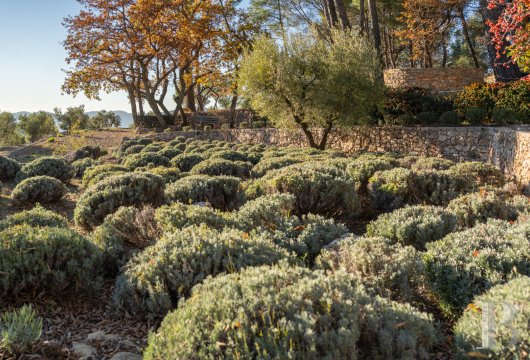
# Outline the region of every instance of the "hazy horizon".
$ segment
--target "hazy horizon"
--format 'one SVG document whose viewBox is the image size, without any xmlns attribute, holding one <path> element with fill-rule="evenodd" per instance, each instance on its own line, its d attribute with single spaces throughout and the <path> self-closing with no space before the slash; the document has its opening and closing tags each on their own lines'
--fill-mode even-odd
<svg viewBox="0 0 530 360">
<path fill-rule="evenodd" d="M 65 108 L 71 106 L 85 105 L 86 111 L 94 111 L 105 110 L 130 112 L 130 106 L 125 92 L 118 92 L 110 94 L 102 94 L 101 101 L 89 100 L 81 95 L 74 97 L 66 95 L 61 95 L 61 86 L 65 76 L 62 70 L 68 67 L 65 61 L 66 53 L 61 44 L 65 38 L 66 32 L 61 23 L 64 17 L 77 14 L 81 8 L 76 0 L 55 0 L 51 1 L 33 0 L 0 0 L 0 18 L 4 31 L 0 32 L 0 45 L 4 53 L 0 58 L 0 111 L 17 112 L 33 112 L 42 110 L 52 112 L 55 107 Z"/>
</svg>

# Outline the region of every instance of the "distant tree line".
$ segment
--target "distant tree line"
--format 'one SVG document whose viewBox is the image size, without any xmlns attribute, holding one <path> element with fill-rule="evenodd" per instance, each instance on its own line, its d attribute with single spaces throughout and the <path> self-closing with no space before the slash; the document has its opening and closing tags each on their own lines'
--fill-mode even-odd
<svg viewBox="0 0 530 360">
<path fill-rule="evenodd" d="M 291 35 L 315 33 L 319 39 L 329 39 L 333 30 L 348 31 L 351 36 L 360 37 L 376 50 L 381 69 L 408 67 L 414 68 L 453 67 L 461 66 L 490 68 L 498 81 L 513 81 L 522 76 L 516 63 L 512 62 L 506 51 L 511 32 L 526 28 L 527 21 L 519 21 L 520 26 L 513 25 L 512 19 L 527 19 L 528 13 L 525 0 L 517 0 L 521 5 L 512 9 L 504 27 L 495 24 L 502 16 L 505 1 L 496 0 L 354 0 L 249 0 L 249 6 L 241 6 L 243 0 L 213 0 L 193 2 L 146 0 L 106 0 L 102 1 L 78 0 L 83 8 L 78 14 L 63 20 L 67 35 L 63 43 L 66 51 L 68 67 L 62 89 L 69 94 L 83 93 L 90 98 L 99 98 L 100 94 L 115 91 L 127 91 L 134 123 L 141 116 L 150 111 L 158 120 L 160 127 L 167 127 L 167 116 L 180 117 L 183 125 L 187 125 L 186 111 L 204 111 L 206 107 L 222 107 L 230 109 L 234 115 L 237 106 L 249 106 L 249 99 L 243 96 L 244 89 L 238 78 L 244 53 L 252 50 L 257 40 L 269 37 L 282 49 L 288 50 Z M 526 36 L 518 36 L 524 46 L 508 47 L 513 53 L 526 55 Z M 492 42 L 491 31 L 498 34 Z M 365 56 L 371 57 L 371 49 Z"/>
<path fill-rule="evenodd" d="M 77 130 L 83 130 L 87 129 L 91 130 L 112 127 L 119 127 L 121 123 L 121 119 L 120 116 L 111 111 L 104 110 L 97 113 L 94 117 L 90 118 L 86 112 L 84 105 L 76 107 L 68 107 L 64 113 L 60 108 L 54 108 L 54 117 L 61 131 L 68 133 Z"/>
<path fill-rule="evenodd" d="M 119 127 L 121 123 L 120 116 L 111 111 L 100 111 L 94 117 L 89 117 L 85 110 L 84 105 L 74 107 L 68 107 L 65 112 L 59 108 L 55 108 L 53 114 L 43 111 L 20 115 L 17 119 L 15 115 L 9 112 L 0 112 L 0 146 L 13 146 L 37 141 L 45 136 L 54 135 L 60 131 L 68 134 L 80 130 L 92 130 L 113 127 Z"/>
</svg>

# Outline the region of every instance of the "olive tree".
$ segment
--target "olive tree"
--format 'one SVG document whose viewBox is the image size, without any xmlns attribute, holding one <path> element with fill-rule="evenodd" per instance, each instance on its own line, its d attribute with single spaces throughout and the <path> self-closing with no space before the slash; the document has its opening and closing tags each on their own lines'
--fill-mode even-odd
<svg viewBox="0 0 530 360">
<path fill-rule="evenodd" d="M 23 139 L 18 130 L 16 121 L 15 117 L 12 113 L 6 112 L 0 112 L 0 146 L 10 146 L 19 145 L 23 143 Z"/>
<path fill-rule="evenodd" d="M 19 116 L 18 121 L 18 125 L 25 134 L 28 141 L 33 142 L 46 135 L 53 135 L 57 133 L 57 129 L 52 115 L 47 113 L 44 111 L 40 111 L 27 115 L 23 115 Z"/>
<path fill-rule="evenodd" d="M 106 110 L 102 110 L 89 120 L 87 127 L 92 129 L 96 129 L 112 127 L 119 127 L 121 124 L 121 117 L 115 113 L 111 111 L 107 112 Z"/>
<path fill-rule="evenodd" d="M 290 35 L 281 48 L 273 39 L 264 36 L 257 39 L 251 52 L 247 52 L 242 61 L 239 75 L 243 88 L 244 95 L 250 99 L 250 104 L 260 115 L 268 118 L 275 126 L 287 128 L 301 128 L 311 147 L 324 149 L 330 132 L 334 126 L 350 126 L 356 124 L 379 104 L 383 96 L 383 88 L 380 64 L 377 53 L 371 44 L 364 38 L 358 35 L 357 29 L 350 30 L 331 30 L 329 38 L 324 39 L 314 33 Z M 322 133 L 319 142 L 315 137 L 315 130 Z"/>
<path fill-rule="evenodd" d="M 54 108 L 54 116 L 58 123 L 61 130 L 69 134 L 75 130 L 81 130 L 86 129 L 89 121 L 89 116 L 85 113 L 85 109 L 84 104 L 77 107 L 68 107 L 64 114 L 61 108 Z"/>
</svg>

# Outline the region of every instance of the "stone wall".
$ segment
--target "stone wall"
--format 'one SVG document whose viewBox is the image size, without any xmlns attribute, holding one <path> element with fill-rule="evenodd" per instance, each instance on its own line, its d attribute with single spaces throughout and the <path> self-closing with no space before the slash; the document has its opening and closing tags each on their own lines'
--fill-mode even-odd
<svg viewBox="0 0 530 360">
<path fill-rule="evenodd" d="M 223 124 L 228 124 L 232 115 L 231 110 L 210 110 L 208 111 L 191 113 L 187 113 L 187 120 L 192 129 L 202 129 L 203 125 L 199 120 L 204 117 L 215 118 L 218 120 L 218 124 L 214 127 L 219 128 Z M 155 129 L 159 128 L 159 123 L 156 116 L 147 115 L 145 116 L 138 116 L 136 127 L 137 133 L 142 134 L 148 133 Z M 260 117 L 253 111 L 249 109 L 235 109 L 234 120 L 235 125 L 239 125 L 243 122 L 263 121 L 266 120 Z M 163 116 L 170 128 L 176 128 L 180 129 L 182 121 L 180 116 L 176 118 L 172 116 Z"/>
<path fill-rule="evenodd" d="M 395 152 L 404 154 L 442 157 L 457 161 L 479 161 L 492 163 L 507 175 L 516 177 L 523 185 L 530 185 L 530 127 L 355 127 L 350 129 L 336 129 L 330 133 L 328 144 L 329 148 L 340 150 L 350 154 L 358 151 L 381 152 Z M 179 135 L 204 139 L 215 139 L 246 143 L 261 143 L 279 146 L 287 146 L 291 145 L 303 147 L 308 146 L 307 141 L 302 132 L 297 130 L 263 129 L 234 129 L 230 130 L 163 133 L 148 136 L 157 140 L 168 141 Z"/>
<path fill-rule="evenodd" d="M 398 88 L 419 87 L 428 89 L 435 92 L 452 92 L 461 90 L 466 86 L 475 83 L 484 81 L 485 72 L 483 69 L 467 68 L 431 68 L 427 69 L 389 69 L 384 71 L 384 80 L 386 85 L 392 88 Z"/>
</svg>

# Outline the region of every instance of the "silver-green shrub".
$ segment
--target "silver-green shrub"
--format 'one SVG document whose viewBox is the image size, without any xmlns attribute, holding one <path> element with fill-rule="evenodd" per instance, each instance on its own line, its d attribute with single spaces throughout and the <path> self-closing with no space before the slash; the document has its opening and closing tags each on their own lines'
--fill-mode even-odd
<svg viewBox="0 0 530 360">
<path fill-rule="evenodd" d="M 482 358 L 505 359 L 522 359 L 527 358 L 530 351 L 530 278 L 525 276 L 520 276 L 504 284 L 495 286 L 485 293 L 476 297 L 473 301 L 474 306 L 469 307 L 455 325 L 454 331 L 455 335 L 455 344 L 458 351 L 458 357 L 462 359 L 468 358 L 467 354 L 474 352 L 480 354 Z M 488 335 L 492 340 L 488 349 L 484 349 L 482 341 L 484 325 L 483 317 L 489 318 L 490 315 L 492 320 Z"/>
<path fill-rule="evenodd" d="M 17 175 L 21 168 L 21 166 L 16 160 L 6 157 L 0 155 L 0 181 L 9 181 L 14 179 Z"/>
<path fill-rule="evenodd" d="M 155 215 L 156 222 L 161 230 L 165 233 L 172 233 L 190 226 L 203 225 L 213 229 L 221 230 L 228 225 L 227 220 L 225 215 L 217 210 L 209 207 L 196 205 L 188 205 L 178 202 L 169 205 L 163 206 L 157 209 Z"/>
<path fill-rule="evenodd" d="M 252 145 L 244 143 L 238 143 L 233 146 L 232 149 L 243 152 L 248 152 L 252 146 Z"/>
<path fill-rule="evenodd" d="M 6 312 L 0 317 L 0 349 L 4 349 L 10 354 L 20 355 L 30 350 L 32 346 L 39 342 L 42 334 L 42 319 L 37 316 L 31 305 L 25 305 L 17 310 Z"/>
<path fill-rule="evenodd" d="M 464 176 L 478 187 L 488 185 L 496 187 L 502 187 L 505 180 L 500 170 L 496 168 L 490 164 L 479 162 L 463 162 L 457 164 L 449 169 L 449 171 L 455 174 Z"/>
<path fill-rule="evenodd" d="M 165 147 L 167 149 L 174 149 L 184 152 L 186 148 L 186 144 L 183 142 L 175 142 L 174 140 L 169 142 L 168 142 Z"/>
<path fill-rule="evenodd" d="M 231 148 L 232 144 L 227 141 L 221 140 L 212 140 L 212 144 L 213 142 L 215 144 L 217 148 Z"/>
<path fill-rule="evenodd" d="M 347 359 L 356 358 L 361 330 L 359 324 L 360 298 L 363 294 L 344 277 L 328 277 L 323 274 L 296 267 L 284 266 L 278 267 L 266 267 L 248 268 L 243 273 L 210 278 L 193 289 L 192 300 L 181 303 L 180 308 L 165 318 L 157 334 L 149 337 L 149 345 L 144 354 L 145 359 L 166 359 L 214 358 L 235 359 L 239 358 L 308 359 Z"/>
<path fill-rule="evenodd" d="M 408 168 L 406 169 L 411 169 L 412 167 L 420 157 L 412 155 L 408 155 L 406 156 L 401 157 L 395 160 L 397 161 L 399 167 Z"/>
<path fill-rule="evenodd" d="M 264 185 L 262 181 L 259 180 L 261 179 L 248 179 L 241 183 L 241 187 L 244 192 L 245 196 L 246 199 L 250 201 L 258 198 L 265 195 Z"/>
<path fill-rule="evenodd" d="M 252 152 L 247 153 L 248 162 L 249 162 L 254 166 L 259 162 L 261 161 L 262 155 L 260 152 L 254 151 L 250 151 Z"/>
<path fill-rule="evenodd" d="M 278 194 L 269 196 L 264 196 L 248 202 L 241 206 L 239 210 L 229 213 L 222 213 L 210 208 L 176 204 L 157 210 L 157 218 L 160 225 L 165 231 L 175 230 L 192 225 L 204 224 L 209 227 L 219 229 L 230 227 L 263 237 L 281 247 L 293 252 L 309 265 L 313 264 L 315 258 L 320 252 L 321 248 L 336 239 L 347 233 L 348 229 L 344 225 L 337 223 L 332 219 L 326 219 L 317 215 L 310 214 L 299 217 L 291 215 L 295 202 L 295 197 L 289 194 Z"/>
<path fill-rule="evenodd" d="M 136 138 L 138 139 L 134 139 L 135 143 L 146 146 L 152 144 L 153 142 L 153 140 L 148 138 Z"/>
<path fill-rule="evenodd" d="M 105 164 L 101 165 L 98 165 L 87 169 L 83 175 L 82 182 L 83 187 L 87 188 L 95 184 L 101 180 L 107 178 L 112 175 L 121 174 L 130 172 L 130 169 L 123 166 L 112 164 Z"/>
<path fill-rule="evenodd" d="M 257 228 L 263 228 L 275 231 L 284 221 L 284 219 L 289 217 L 295 206 L 296 198 L 290 194 L 277 194 L 268 196 L 262 196 L 248 202 L 241 206 L 237 212 L 232 213 L 231 217 L 231 221 L 239 228 L 246 231 L 250 231 Z"/>
<path fill-rule="evenodd" d="M 187 143 L 186 147 L 184 151 L 184 154 L 189 154 L 189 155 L 193 154 L 198 155 L 207 150 L 203 148 L 199 145 L 195 143 Z"/>
<path fill-rule="evenodd" d="M 96 160 L 103 156 L 108 154 L 107 150 L 98 145 L 87 145 L 78 149 L 73 153 L 70 161 L 74 162 L 75 161 L 87 158 L 92 158 L 90 159 Z"/>
<path fill-rule="evenodd" d="M 64 217 L 52 211 L 47 210 L 40 205 L 36 205 L 34 208 L 13 214 L 0 221 L 0 231 L 19 225 L 28 225 L 32 227 L 51 227 L 68 228 L 68 222 Z"/>
<path fill-rule="evenodd" d="M 169 160 L 170 160 L 179 155 L 183 152 L 179 150 L 172 148 L 165 148 L 161 150 L 156 153 L 158 154 L 165 157 Z"/>
<path fill-rule="evenodd" d="M 264 144 L 262 143 L 259 143 L 251 145 L 248 151 L 253 152 L 260 152 L 260 153 L 264 152 L 267 148 L 268 147 Z M 232 144 L 236 145 L 233 143 L 232 143 Z"/>
<path fill-rule="evenodd" d="M 54 177 L 46 176 L 34 176 L 21 181 L 13 190 L 11 196 L 16 203 L 23 205 L 39 203 L 50 203 L 58 201 L 65 195 L 66 189 L 63 183 Z"/>
<path fill-rule="evenodd" d="M 98 273 L 101 259 L 99 251 L 96 246 L 73 230 L 55 227 L 35 227 L 28 225 L 19 225 L 0 232 L 0 271 L 2 275 L 0 283 L 0 299 L 24 296 L 34 297 L 45 293 L 52 296 L 57 296 L 94 288 L 98 282 Z"/>
<path fill-rule="evenodd" d="M 196 149 L 200 149 L 200 152 L 204 154 L 208 154 L 211 152 L 208 150 L 212 150 L 215 151 L 216 149 L 216 145 L 209 142 L 210 141 L 203 140 L 199 140 L 196 142 L 192 144 L 198 148 Z"/>
<path fill-rule="evenodd" d="M 322 161 L 331 166 L 337 167 L 338 168 L 342 170 L 346 170 L 353 160 L 350 158 L 337 157 L 335 158 L 331 158 L 323 159 L 319 160 Z"/>
<path fill-rule="evenodd" d="M 472 191 L 476 188 L 476 183 L 466 176 L 447 170 L 435 171 L 437 170 L 423 170 L 414 172 L 413 201 L 417 203 L 423 203 L 432 205 L 443 206 L 447 205 L 450 201 L 462 195 Z"/>
<path fill-rule="evenodd" d="M 260 227 L 254 231 L 261 233 L 258 236 L 263 236 L 283 248 L 294 253 L 309 266 L 313 266 L 315 260 L 323 247 L 350 232 L 344 225 L 337 223 L 332 219 L 327 219 L 319 215 L 307 214 L 300 217 L 294 216 L 287 217 L 277 224 L 275 228 L 269 228 L 265 226 Z"/>
<path fill-rule="evenodd" d="M 452 161 L 447 159 L 436 157 L 419 157 L 416 161 L 410 168 L 415 171 L 428 170 L 446 170 L 456 164 Z"/>
<path fill-rule="evenodd" d="M 132 145 L 125 150 L 122 155 L 127 156 L 140 153 L 144 149 L 144 145 Z"/>
<path fill-rule="evenodd" d="M 204 175 L 190 175 L 175 182 L 167 186 L 165 191 L 168 202 L 180 202 L 186 204 L 191 204 L 199 202 L 209 202 L 214 208 L 222 210 L 232 210 L 238 207 L 243 203 L 244 195 L 240 187 L 240 179 L 234 177 L 222 176 L 212 177 Z"/>
<path fill-rule="evenodd" d="M 323 155 L 326 155 L 330 157 L 331 158 L 347 158 L 348 156 L 343 151 L 329 148 L 329 149 L 324 150 Z"/>
<path fill-rule="evenodd" d="M 264 150 L 262 159 L 266 159 L 276 157 L 281 157 L 285 156 L 289 154 L 287 150 L 285 148 L 269 147 L 265 150 Z"/>
<path fill-rule="evenodd" d="M 302 159 L 295 158 L 291 156 L 283 156 L 279 157 L 275 157 L 263 158 L 252 168 L 252 175 L 258 178 L 264 176 L 268 171 L 282 168 L 291 165 L 302 162 Z"/>
<path fill-rule="evenodd" d="M 328 270 L 339 271 L 343 270 L 355 278 L 366 287 L 371 293 L 397 300 L 412 302 L 418 299 L 419 290 L 423 282 L 424 266 L 419 252 L 412 247 L 394 243 L 388 239 L 381 237 L 357 237 L 351 236 L 341 240 L 337 245 L 322 251 L 316 262 L 318 267 Z"/>
<path fill-rule="evenodd" d="M 508 200 L 508 204 L 515 209 L 515 210 L 518 214 L 518 219 L 522 218 L 526 217 L 527 219 L 530 212 L 530 200 L 527 196 L 521 195 L 516 195 L 514 196 Z"/>
<path fill-rule="evenodd" d="M 249 157 L 248 157 L 247 153 L 239 151 L 233 150 L 223 149 L 225 148 L 219 149 L 217 148 L 216 150 L 211 152 L 210 154 L 210 158 L 216 158 L 228 160 L 233 161 L 240 161 L 245 162 L 249 161 Z"/>
<path fill-rule="evenodd" d="M 367 158 L 363 157 L 354 160 L 347 166 L 346 171 L 356 183 L 359 191 L 366 192 L 369 179 L 378 171 L 390 170 L 394 167 L 393 163 L 389 160 L 377 158 Z"/>
<path fill-rule="evenodd" d="M 481 189 L 480 191 L 460 197 L 451 201 L 447 207 L 447 211 L 453 214 L 458 220 L 459 226 L 462 228 L 475 226 L 478 223 L 483 223 L 490 219 L 497 219 L 511 221 L 517 220 L 518 214 L 517 210 L 509 201 L 508 196 L 500 191 L 496 191 L 491 189 Z"/>
<path fill-rule="evenodd" d="M 196 165 L 205 160 L 205 157 L 202 156 L 198 154 L 191 154 L 185 153 L 174 157 L 171 161 L 171 165 L 176 167 L 180 169 L 180 170 L 184 172 L 188 172 Z"/>
<path fill-rule="evenodd" d="M 284 148 L 284 149 L 287 153 L 292 155 L 295 156 L 310 157 L 314 157 L 325 154 L 323 150 L 317 149 L 309 147 L 300 147 L 296 146 L 292 145 L 294 146 L 289 146 Z"/>
<path fill-rule="evenodd" d="M 86 170 L 98 164 L 98 162 L 89 157 L 81 159 L 75 161 L 71 164 L 73 169 L 74 177 L 81 178 L 82 178 Z"/>
<path fill-rule="evenodd" d="M 231 176 L 241 178 L 248 178 L 250 175 L 250 168 L 253 166 L 249 163 L 240 161 L 235 161 L 227 160 L 220 158 L 211 158 L 206 160 L 205 160 L 194 166 L 190 172 L 192 174 L 214 176 Z"/>
<path fill-rule="evenodd" d="M 36 176 L 48 176 L 53 177 L 65 183 L 67 183 L 74 175 L 72 167 L 64 158 L 51 156 L 47 157 L 42 157 L 34 160 L 23 166 L 16 177 L 17 181 L 21 181 L 24 179 Z"/>
<path fill-rule="evenodd" d="M 162 144 L 158 143 L 152 143 L 145 146 L 142 151 L 144 153 L 156 153 L 163 149 L 164 146 Z"/>
<path fill-rule="evenodd" d="M 356 216 L 360 210 L 360 204 L 355 189 L 355 182 L 341 169 L 321 163 L 308 162 L 289 166 L 271 171 L 259 180 L 265 194 L 291 193 L 296 197 L 295 213 L 299 215 L 310 213 L 328 216 Z"/>
<path fill-rule="evenodd" d="M 76 225 L 86 229 L 91 229 L 95 226 L 101 224 L 106 216 L 113 213 L 121 206 L 140 206 L 149 204 L 155 206 L 162 204 L 165 200 L 164 195 L 164 181 L 160 176 L 148 173 L 129 173 L 131 174 L 115 175 L 101 181 L 87 189 L 80 198 L 76 206 L 74 213 L 74 218 Z"/>
<path fill-rule="evenodd" d="M 156 153 L 147 152 L 143 153 L 129 155 L 122 161 L 122 165 L 130 169 L 135 169 L 137 168 L 150 166 L 157 167 L 161 166 L 166 167 L 170 165 L 169 159 L 163 156 Z"/>
<path fill-rule="evenodd" d="M 114 274 L 120 267 L 124 265 L 131 255 L 137 251 L 155 243 L 161 235 L 161 231 L 158 226 L 155 220 L 155 210 L 148 206 L 141 209 L 133 207 L 121 207 L 114 213 L 106 217 L 103 223 L 99 226 L 91 233 L 90 238 L 93 243 L 100 248 L 103 258 L 103 264 L 104 268 L 107 273 Z"/>
<path fill-rule="evenodd" d="M 145 138 L 143 139 L 131 139 L 123 141 L 121 145 L 118 148 L 116 153 L 120 156 L 124 154 L 130 147 L 135 146 L 142 146 L 142 148 L 147 145 L 151 144 L 153 141 L 150 139 Z"/>
<path fill-rule="evenodd" d="M 431 315 L 419 311 L 408 303 L 402 303 L 380 298 L 371 298 L 365 308 L 366 318 L 363 324 L 363 331 L 359 354 L 359 359 L 430 359 L 433 347 L 439 343 L 442 336 L 433 322 Z"/>
<path fill-rule="evenodd" d="M 166 148 L 174 148 L 180 146 L 181 144 L 185 144 L 186 138 L 182 136 L 177 136 L 166 144 Z"/>
<path fill-rule="evenodd" d="M 162 177 L 163 179 L 165 184 L 167 184 L 172 183 L 185 176 L 186 176 L 186 174 L 181 172 L 181 171 L 176 168 L 160 167 L 153 167 L 155 168 L 146 169 L 145 171 Z"/>
<path fill-rule="evenodd" d="M 427 243 L 441 239 L 448 234 L 457 230 L 457 218 L 449 212 L 440 207 L 416 205 L 394 210 L 393 212 L 380 215 L 377 219 L 369 223 L 367 227 L 366 235 L 374 237 L 377 236 L 385 237 L 395 243 L 400 243 L 403 245 L 410 245 L 419 250 L 424 250 Z"/>
<path fill-rule="evenodd" d="M 356 155 L 355 154 L 355 159 L 359 161 L 370 161 L 379 159 L 380 160 L 385 160 L 390 162 L 394 165 L 392 166 L 397 166 L 398 164 L 398 160 L 401 156 L 400 154 L 391 152 L 363 152 Z"/>
<path fill-rule="evenodd" d="M 402 168 L 393 168 L 393 169 L 376 172 L 369 180 L 368 188 L 373 207 L 377 210 L 382 211 L 391 211 L 404 205 L 404 204 L 411 203 L 414 190 L 414 174 L 411 170 Z"/>
<path fill-rule="evenodd" d="M 150 317 L 158 318 L 176 307 L 180 299 L 189 295 L 191 288 L 209 276 L 213 276 L 226 272 L 236 272 L 246 267 L 276 263 L 283 259 L 289 259 L 293 264 L 297 262 L 294 256 L 267 240 L 259 237 L 255 237 L 237 230 L 228 229 L 221 232 L 203 227 L 189 227 L 171 234 L 166 234 L 157 243 L 131 258 L 123 270 L 123 275 L 118 277 L 113 298 L 113 308 L 117 311 L 127 311 L 132 314 L 145 313 Z"/>
<path fill-rule="evenodd" d="M 436 339 L 437 333 L 429 317 L 408 306 L 370 297 L 345 274 L 326 275 L 322 272 L 283 265 L 246 268 L 242 273 L 211 277 L 193 289 L 191 298 L 180 303 L 179 308 L 167 316 L 156 334 L 151 334 L 148 347 L 143 355 L 146 360 L 161 359 L 216 359 L 295 359 L 299 360 L 326 359 L 426 359 Z"/>
<path fill-rule="evenodd" d="M 478 225 L 467 230 L 450 234 L 441 240 L 427 244 L 427 251 L 424 256 L 425 261 L 428 287 L 437 300 L 439 305 L 446 315 L 453 317 L 458 317 L 475 296 L 484 292 L 493 286 L 504 283 L 519 274 L 530 275 L 530 229 L 528 225 L 515 226 L 501 220 L 491 220 L 487 223 Z"/>
<path fill-rule="evenodd" d="M 190 144 L 199 143 L 203 140 L 200 140 L 191 136 L 190 137 L 182 136 L 182 137 L 186 138 L 182 141 L 186 144 Z"/>
</svg>

